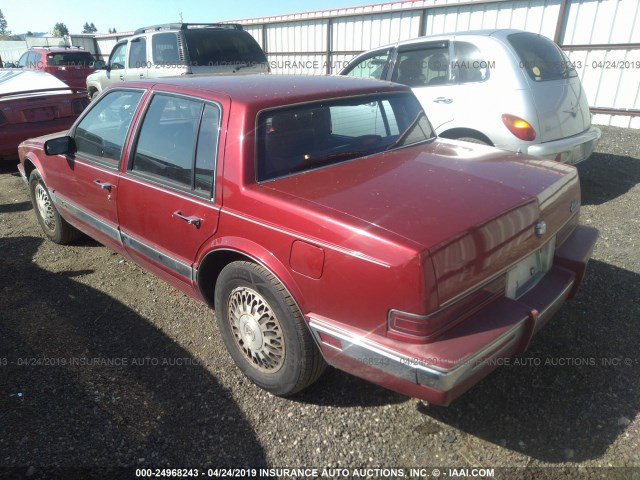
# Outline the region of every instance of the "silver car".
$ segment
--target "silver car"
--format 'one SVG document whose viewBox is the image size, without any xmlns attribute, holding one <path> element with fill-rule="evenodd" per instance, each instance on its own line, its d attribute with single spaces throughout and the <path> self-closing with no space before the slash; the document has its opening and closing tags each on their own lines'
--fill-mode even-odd
<svg viewBox="0 0 640 480">
<path fill-rule="evenodd" d="M 507 30 L 486 30 L 422 37 L 371 50 L 356 57 L 340 73 L 344 75 L 389 80 L 411 86 L 440 137 L 466 140 L 491 145 L 503 149 L 531 154 L 571 164 L 581 162 L 591 155 L 601 135 L 600 129 L 592 126 L 589 105 L 576 70 L 569 59 L 555 43 L 541 35 L 511 29 Z"/>
</svg>

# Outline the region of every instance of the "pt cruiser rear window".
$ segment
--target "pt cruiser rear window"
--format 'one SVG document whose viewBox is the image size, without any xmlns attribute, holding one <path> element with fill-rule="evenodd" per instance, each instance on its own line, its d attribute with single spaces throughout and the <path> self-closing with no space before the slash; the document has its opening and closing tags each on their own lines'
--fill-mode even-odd
<svg viewBox="0 0 640 480">
<path fill-rule="evenodd" d="M 545 81 L 559 80 L 578 76 L 570 60 L 558 46 L 546 38 L 532 33 L 524 32 L 509 35 L 508 40 L 515 50 L 520 60 L 520 67 L 524 69 L 530 78 L 536 82 Z"/>
</svg>

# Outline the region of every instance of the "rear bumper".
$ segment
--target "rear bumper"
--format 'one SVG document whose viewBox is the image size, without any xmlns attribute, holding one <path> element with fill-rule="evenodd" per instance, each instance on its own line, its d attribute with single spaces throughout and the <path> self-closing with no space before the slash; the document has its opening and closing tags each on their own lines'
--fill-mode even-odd
<svg viewBox="0 0 640 480">
<path fill-rule="evenodd" d="M 561 154 L 561 162 L 569 164 L 576 164 L 587 159 L 594 151 L 601 136 L 601 129 L 592 126 L 590 129 L 580 134 L 554 141 L 529 146 L 527 152 L 529 154 L 544 157 L 552 160 Z"/>
<path fill-rule="evenodd" d="M 442 405 L 447 405 L 512 356 L 526 351 L 532 337 L 576 291 L 584 275 L 585 269 L 597 237 L 597 230 L 579 225 L 566 242 L 556 252 L 554 266 L 536 286 L 517 300 L 501 297 L 468 319 L 452 328 L 431 344 L 411 344 L 353 329 L 347 325 L 313 314 L 309 315 L 309 324 L 314 337 L 328 363 L 345 371 L 401 393 Z"/>
</svg>

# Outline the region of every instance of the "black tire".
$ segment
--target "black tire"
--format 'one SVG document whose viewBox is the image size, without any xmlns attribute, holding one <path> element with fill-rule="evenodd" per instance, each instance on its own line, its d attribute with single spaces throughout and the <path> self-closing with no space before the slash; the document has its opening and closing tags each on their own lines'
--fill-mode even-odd
<svg viewBox="0 0 640 480">
<path fill-rule="evenodd" d="M 66 244 L 78 238 L 82 234 L 61 217 L 54 205 L 49 192 L 41 176 L 37 170 L 33 170 L 29 177 L 29 185 L 32 203 L 36 216 L 41 227 L 46 236 L 52 241 L 59 244 Z"/>
<path fill-rule="evenodd" d="M 225 345 L 235 363 L 252 382 L 274 395 L 287 396 L 298 392 L 316 381 L 325 369 L 326 365 L 296 304 L 280 281 L 264 267 L 251 262 L 237 261 L 226 266 L 219 275 L 215 291 L 215 309 L 217 322 Z"/>
</svg>

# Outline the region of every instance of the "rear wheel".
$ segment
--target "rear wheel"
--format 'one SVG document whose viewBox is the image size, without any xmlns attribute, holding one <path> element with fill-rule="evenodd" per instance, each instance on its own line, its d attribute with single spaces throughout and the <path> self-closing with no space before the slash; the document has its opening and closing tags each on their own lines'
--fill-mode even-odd
<svg viewBox="0 0 640 480">
<path fill-rule="evenodd" d="M 324 370 L 326 365 L 313 339 L 297 306 L 284 287 L 270 271 L 252 262 L 238 261 L 227 265 L 218 276 L 215 293 L 215 308 L 217 321 L 224 343 L 235 363 L 252 382 L 273 394 L 283 396 L 294 394 L 314 382 Z"/>
<path fill-rule="evenodd" d="M 32 202 L 38 221 L 43 231 L 48 238 L 54 242 L 60 244 L 64 244 L 76 239 L 80 236 L 80 232 L 63 219 L 58 212 L 53 203 L 49 192 L 41 176 L 36 169 L 29 175 L 29 184 Z"/>
</svg>

